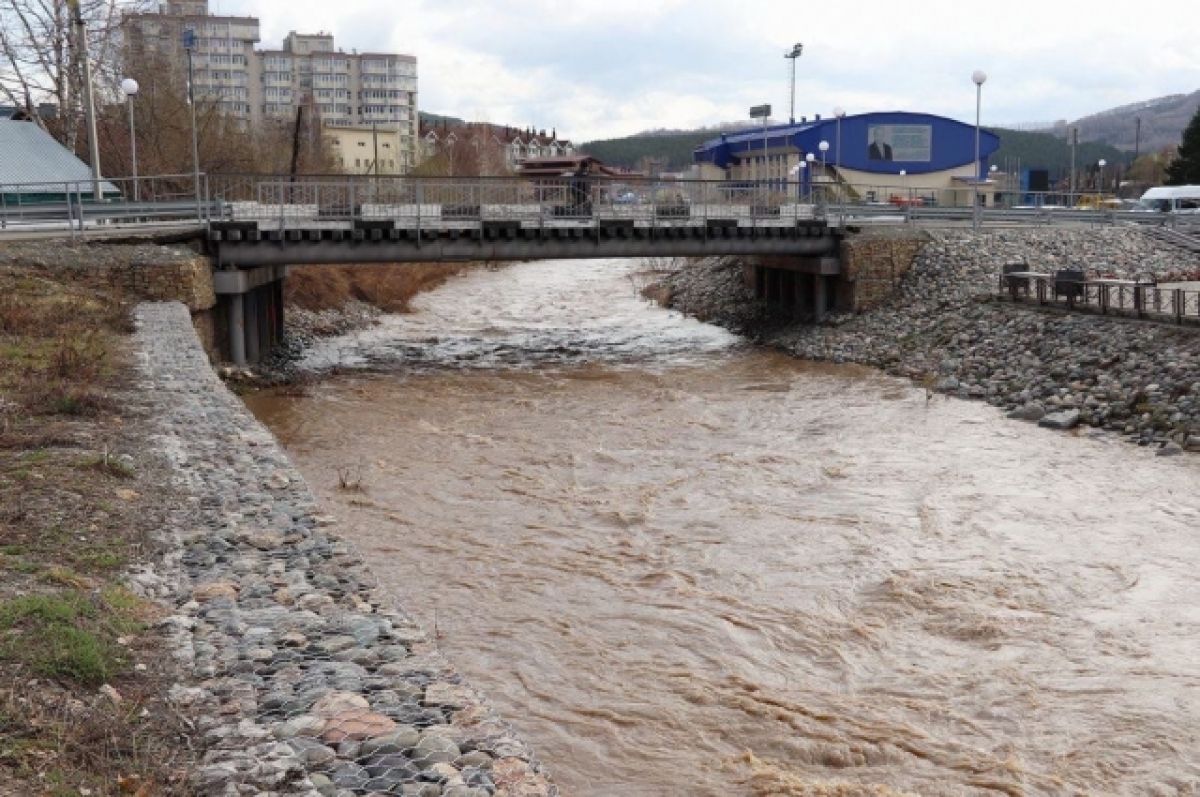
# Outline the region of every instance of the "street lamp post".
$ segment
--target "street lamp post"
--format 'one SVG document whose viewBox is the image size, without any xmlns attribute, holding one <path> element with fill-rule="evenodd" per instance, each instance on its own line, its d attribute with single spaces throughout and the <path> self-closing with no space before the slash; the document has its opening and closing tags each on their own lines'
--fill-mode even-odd
<svg viewBox="0 0 1200 797">
<path fill-rule="evenodd" d="M 798 205 L 802 200 L 803 176 L 806 164 L 802 158 L 797 165 L 792 167 L 788 171 L 789 177 L 795 177 L 797 182 L 796 199 Z"/>
<path fill-rule="evenodd" d="M 837 172 L 839 205 L 844 204 L 844 200 L 842 188 L 842 183 L 840 171 L 841 163 L 840 157 L 842 148 L 842 121 L 846 114 L 845 110 L 839 106 L 834 108 L 834 115 L 836 120 L 835 153 L 835 171 Z"/>
<path fill-rule="evenodd" d="M 805 162 L 807 170 L 809 200 L 812 201 L 815 190 L 815 165 L 816 157 L 814 153 L 810 152 L 805 155 Z"/>
<path fill-rule="evenodd" d="M 763 121 L 763 170 L 762 174 L 765 174 L 767 165 L 768 133 L 768 121 L 772 110 L 770 104 L 765 104 L 751 107 L 750 112 L 751 119 L 761 118 Z"/>
<path fill-rule="evenodd" d="M 1076 155 L 1078 143 L 1078 127 L 1073 127 L 1070 132 L 1071 138 L 1071 164 L 1070 187 L 1070 204 L 1073 208 L 1075 204 L 1075 195 L 1077 191 L 1076 166 Z"/>
<path fill-rule="evenodd" d="M 830 147 L 829 141 L 821 140 L 819 143 L 818 148 L 821 154 L 821 167 L 822 181 L 827 180 L 827 164 L 826 160 L 828 151 Z M 827 194 L 823 186 L 822 193 L 822 198 L 827 200 Z"/>
<path fill-rule="evenodd" d="M 795 124 L 795 104 L 796 82 L 796 61 L 801 56 L 803 49 L 803 43 L 796 43 L 790 51 L 784 54 L 785 59 L 791 60 L 790 104 L 789 124 Z"/>
<path fill-rule="evenodd" d="M 996 165 L 992 165 L 989 170 L 989 180 L 995 180 L 997 175 L 999 171 L 999 167 Z"/>
<path fill-rule="evenodd" d="M 808 164 L 806 160 L 801 160 L 797 168 L 798 170 L 798 178 L 800 181 L 800 186 L 798 192 L 799 198 L 803 198 L 803 192 Z"/>
<path fill-rule="evenodd" d="M 133 198 L 135 202 L 140 201 L 140 194 L 138 180 L 138 171 L 134 105 L 134 98 L 139 90 L 139 84 L 133 78 L 126 78 L 121 83 L 121 89 L 127 99 L 127 103 L 131 152 L 131 175 L 133 182 Z"/>
<path fill-rule="evenodd" d="M 1100 159 L 1098 163 L 1099 168 L 1097 176 L 1097 191 L 1098 195 L 1097 199 L 1098 203 L 1102 197 L 1104 189 L 1104 170 L 1107 165 L 1107 161 L 1104 159 Z"/>
<path fill-rule="evenodd" d="M 981 70 L 976 70 L 971 77 L 977 88 L 977 107 L 975 133 L 975 154 L 973 188 L 973 229 L 978 230 L 980 225 L 979 189 L 981 148 L 981 99 L 982 87 L 987 79 L 986 73 Z"/>
</svg>

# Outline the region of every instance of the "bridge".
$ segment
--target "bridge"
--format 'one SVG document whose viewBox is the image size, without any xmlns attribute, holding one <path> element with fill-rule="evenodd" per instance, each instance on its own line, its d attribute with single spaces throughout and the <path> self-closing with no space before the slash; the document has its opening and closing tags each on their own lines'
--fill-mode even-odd
<svg viewBox="0 0 1200 797">
<path fill-rule="evenodd" d="M 740 255 L 769 258 L 771 265 L 756 270 L 756 289 L 762 298 L 801 308 L 816 321 L 831 308 L 840 269 L 839 242 L 845 228 L 889 224 L 952 226 L 980 221 L 987 226 L 1063 224 L 1153 224 L 1178 245 L 1191 241 L 1200 247 L 1197 231 L 1161 214 L 1054 207 L 1051 198 L 1006 199 L 993 208 L 943 207 L 916 201 L 922 193 L 914 188 L 898 199 L 867 186 L 820 184 L 806 188 L 788 181 L 708 181 L 564 177 L 428 178 L 381 176 L 199 175 L 167 175 L 128 180 L 107 178 L 98 192 L 92 182 L 0 187 L 0 237 L 20 235 L 94 236 L 138 230 L 182 229 L 200 235 L 212 259 L 229 358 L 238 365 L 257 361 L 282 334 L 282 281 L 291 265 L 646 257 L 692 257 Z M 851 198 L 888 196 L 882 203 Z"/>
</svg>

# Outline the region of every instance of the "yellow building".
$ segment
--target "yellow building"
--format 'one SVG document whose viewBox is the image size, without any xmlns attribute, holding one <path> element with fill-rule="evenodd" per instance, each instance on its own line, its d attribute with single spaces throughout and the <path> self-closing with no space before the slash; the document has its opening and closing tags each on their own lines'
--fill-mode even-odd
<svg viewBox="0 0 1200 797">
<path fill-rule="evenodd" d="M 403 146 L 400 131 L 381 125 L 324 125 L 323 132 L 342 171 L 349 174 L 364 174 L 397 175 L 406 173 L 413 167 L 409 150 Z"/>
</svg>

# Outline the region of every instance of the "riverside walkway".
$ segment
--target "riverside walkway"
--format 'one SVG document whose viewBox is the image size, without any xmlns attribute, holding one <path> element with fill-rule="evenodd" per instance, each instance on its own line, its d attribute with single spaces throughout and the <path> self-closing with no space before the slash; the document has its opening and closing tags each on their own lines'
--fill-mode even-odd
<svg viewBox="0 0 1200 797">
<path fill-rule="evenodd" d="M 1077 270 L 1058 270 L 1053 273 L 1030 272 L 1022 266 L 1004 269 L 999 280 L 1000 295 L 1016 302 L 1025 302 L 1068 310 L 1169 322 L 1181 325 L 1200 325 L 1200 282 L 1184 282 L 1158 283 L 1153 276 L 1145 275 L 1132 278 L 1118 278 Z"/>
</svg>

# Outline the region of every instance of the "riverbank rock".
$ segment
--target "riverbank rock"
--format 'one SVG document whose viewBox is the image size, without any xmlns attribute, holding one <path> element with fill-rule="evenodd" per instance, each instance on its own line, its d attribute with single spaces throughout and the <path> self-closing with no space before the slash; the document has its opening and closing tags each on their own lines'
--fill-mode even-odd
<svg viewBox="0 0 1200 797">
<path fill-rule="evenodd" d="M 273 438 L 220 382 L 197 340 L 187 309 L 179 304 L 139 305 L 136 336 L 147 424 L 181 497 L 165 514 L 161 569 L 132 584 L 172 603 L 170 617 L 159 625 L 189 679 L 169 690 L 177 709 L 189 713 L 204 755 L 186 790 L 190 794 L 366 795 L 375 793 L 444 795 L 451 778 L 430 771 L 433 763 L 451 765 L 469 751 L 476 769 L 488 770 L 515 756 L 541 786 L 527 794 L 546 797 L 558 794 L 529 750 L 435 651 L 426 634 L 375 583 L 363 560 L 336 533 L 337 525 L 319 513 L 316 499 Z M 477 786 L 460 773 L 460 783 L 472 797 L 492 797 L 500 791 Z"/>
<path fill-rule="evenodd" d="M 754 302 L 741 277 L 740 259 L 677 262 L 674 272 L 663 277 L 655 294 L 669 296 L 671 306 L 733 329 L 805 359 L 870 365 L 957 397 L 983 399 L 1016 419 L 1043 422 L 1046 416 L 1071 419 L 1074 424 L 1106 429 L 1141 445 L 1173 443 L 1190 450 L 1200 432 L 1200 329 L 1063 311 L 997 300 L 998 277 L 1004 264 L 1019 263 L 1044 273 L 1073 266 L 1121 278 L 1152 274 L 1161 281 L 1200 279 L 1200 255 L 1168 245 L 1138 227 L 1059 227 L 933 232 L 888 302 L 862 315 L 842 315 L 821 326 L 781 322 Z M 1054 419 L 1044 426 L 1069 429 Z"/>
<path fill-rule="evenodd" d="M 1079 425 L 1081 418 L 1081 413 L 1077 410 L 1066 410 L 1046 415 L 1038 421 L 1038 425 L 1045 428 L 1064 430 L 1072 429 Z"/>
</svg>

